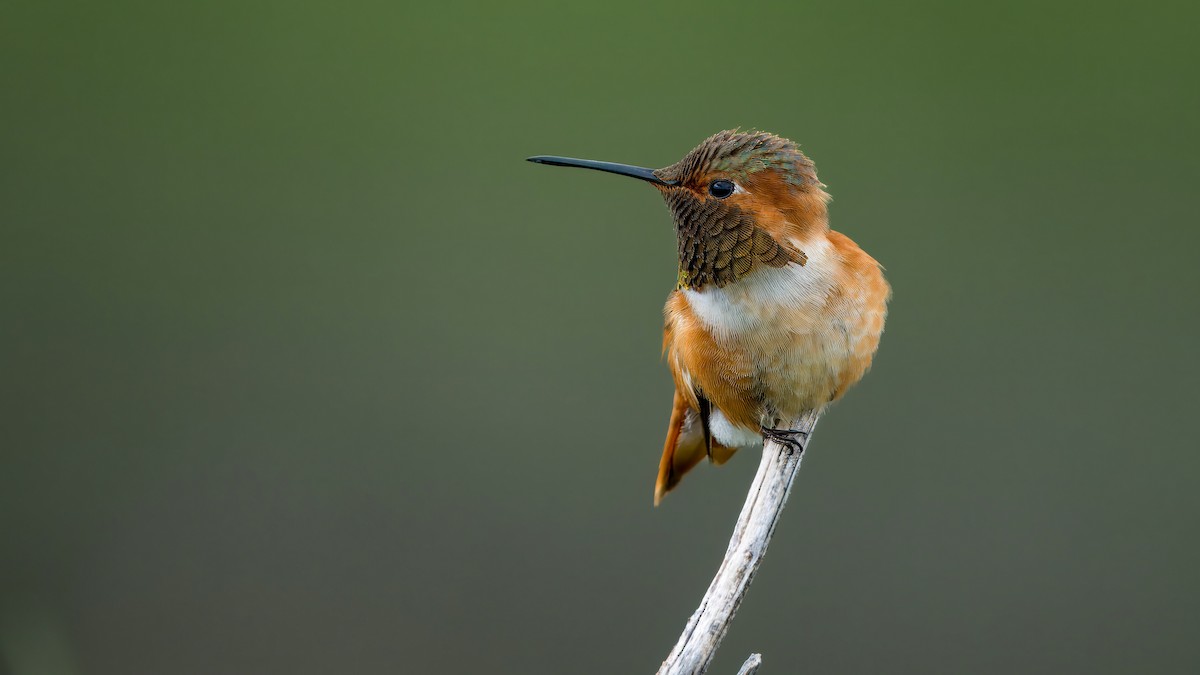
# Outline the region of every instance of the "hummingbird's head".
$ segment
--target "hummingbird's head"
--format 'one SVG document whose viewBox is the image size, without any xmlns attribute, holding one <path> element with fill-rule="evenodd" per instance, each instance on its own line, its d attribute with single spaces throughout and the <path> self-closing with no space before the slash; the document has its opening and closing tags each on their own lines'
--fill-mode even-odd
<svg viewBox="0 0 1200 675">
<path fill-rule="evenodd" d="M 678 243 L 680 288 L 699 289 L 711 284 L 721 287 L 742 278 L 761 267 L 782 267 L 790 263 L 804 265 L 807 259 L 801 246 L 828 229 L 826 204 L 829 198 L 816 174 L 814 165 L 792 141 L 767 133 L 726 130 L 708 138 L 673 165 L 655 170 L 606 162 L 546 156 L 531 157 L 528 161 L 563 166 L 575 166 L 625 175 L 647 181 L 660 190 L 674 218 Z"/>
</svg>

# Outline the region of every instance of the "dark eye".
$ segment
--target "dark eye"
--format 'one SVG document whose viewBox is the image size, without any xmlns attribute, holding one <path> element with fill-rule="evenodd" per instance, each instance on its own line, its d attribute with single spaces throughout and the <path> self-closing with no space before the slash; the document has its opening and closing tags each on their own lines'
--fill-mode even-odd
<svg viewBox="0 0 1200 675">
<path fill-rule="evenodd" d="M 735 190 L 736 186 L 732 181 L 721 179 L 712 182 L 709 186 L 709 191 L 711 195 L 719 199 L 724 199 L 731 195 Z"/>
</svg>

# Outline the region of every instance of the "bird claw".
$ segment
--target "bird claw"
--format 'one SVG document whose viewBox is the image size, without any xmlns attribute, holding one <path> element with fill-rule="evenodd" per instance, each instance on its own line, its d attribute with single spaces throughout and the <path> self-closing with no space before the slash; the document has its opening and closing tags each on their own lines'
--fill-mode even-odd
<svg viewBox="0 0 1200 675">
<path fill-rule="evenodd" d="M 802 430 L 782 429 L 778 429 L 766 427 L 761 427 L 760 429 L 764 439 L 774 440 L 792 451 L 802 453 L 805 447 L 804 443 L 806 442 L 810 433 Z"/>
</svg>

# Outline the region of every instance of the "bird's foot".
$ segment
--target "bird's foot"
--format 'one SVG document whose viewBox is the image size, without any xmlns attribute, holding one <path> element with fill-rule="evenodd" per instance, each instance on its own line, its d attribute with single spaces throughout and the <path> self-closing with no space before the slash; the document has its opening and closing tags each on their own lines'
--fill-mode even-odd
<svg viewBox="0 0 1200 675">
<path fill-rule="evenodd" d="M 804 452 L 805 444 L 809 436 L 809 432 L 798 430 L 763 427 L 760 428 L 763 438 L 776 441 L 790 450 L 800 453 Z"/>
</svg>

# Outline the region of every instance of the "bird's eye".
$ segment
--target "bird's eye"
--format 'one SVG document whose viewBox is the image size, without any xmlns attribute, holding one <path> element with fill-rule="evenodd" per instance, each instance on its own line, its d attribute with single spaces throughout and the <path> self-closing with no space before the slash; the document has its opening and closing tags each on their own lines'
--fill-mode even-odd
<svg viewBox="0 0 1200 675">
<path fill-rule="evenodd" d="M 720 179 L 710 183 L 708 190 L 711 195 L 719 199 L 724 199 L 730 196 L 735 191 L 736 187 L 732 181 Z"/>
</svg>

